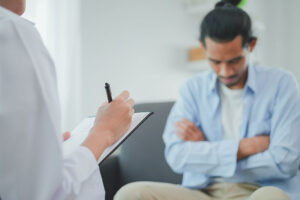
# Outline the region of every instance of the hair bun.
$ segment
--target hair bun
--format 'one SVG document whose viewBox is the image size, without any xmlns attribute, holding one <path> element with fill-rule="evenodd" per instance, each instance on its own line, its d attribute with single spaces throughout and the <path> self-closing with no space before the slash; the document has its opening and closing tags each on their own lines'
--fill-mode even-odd
<svg viewBox="0 0 300 200">
<path fill-rule="evenodd" d="M 235 7 L 242 1 L 240 0 L 221 0 L 220 2 L 216 3 L 215 8 L 224 7 L 236 6 Z"/>
</svg>

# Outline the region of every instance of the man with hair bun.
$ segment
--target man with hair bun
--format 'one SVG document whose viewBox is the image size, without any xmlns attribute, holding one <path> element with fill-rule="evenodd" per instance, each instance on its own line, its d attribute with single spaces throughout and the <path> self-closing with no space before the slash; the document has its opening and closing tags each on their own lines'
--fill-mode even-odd
<svg viewBox="0 0 300 200">
<path fill-rule="evenodd" d="M 284 70 L 249 64 L 249 55 L 254 49 L 257 39 L 252 33 L 251 20 L 247 13 L 236 6 L 241 1 L 222 1 L 217 3 L 215 8 L 206 15 L 201 24 L 200 44 L 205 48 L 207 58 L 211 67 L 210 71 L 199 73 L 185 82 L 180 90 L 180 95 L 170 113 L 163 136 L 165 144 L 165 156 L 168 163 L 174 172 L 183 174 L 182 186 L 166 183 L 144 182 L 132 183 L 123 187 L 115 196 L 116 200 L 128 199 L 135 200 L 139 199 L 152 200 L 156 199 L 171 200 L 283 200 L 300 200 L 300 175 L 299 171 L 300 155 L 299 143 L 300 139 L 299 129 L 300 125 L 300 97 L 298 85 L 294 77 Z"/>
</svg>

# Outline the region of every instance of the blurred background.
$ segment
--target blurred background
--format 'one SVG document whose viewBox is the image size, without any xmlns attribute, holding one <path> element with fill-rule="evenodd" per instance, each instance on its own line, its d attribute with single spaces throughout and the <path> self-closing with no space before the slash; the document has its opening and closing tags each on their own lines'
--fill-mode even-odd
<svg viewBox="0 0 300 200">
<path fill-rule="evenodd" d="M 203 58 L 198 40 L 200 23 L 206 13 L 212 9 L 217 1 L 213 0 L 107 0 L 27 0 L 27 10 L 23 16 L 34 22 L 41 34 L 48 49 L 56 64 L 59 94 L 62 113 L 62 131 L 73 129 L 84 117 L 95 114 L 97 107 L 107 100 L 103 83 L 110 82 L 112 89 L 112 94 L 116 95 L 125 89 L 129 90 L 137 103 L 146 102 L 155 102 L 175 100 L 178 94 L 178 90 L 183 81 L 197 73 L 210 68 Z M 300 23 L 300 0 L 246 0 L 242 8 L 251 15 L 254 26 L 254 32 L 258 39 L 258 44 L 252 56 L 252 62 L 257 62 L 268 66 L 283 68 L 293 73 L 300 82 L 300 66 L 299 62 L 300 54 Z"/>
</svg>

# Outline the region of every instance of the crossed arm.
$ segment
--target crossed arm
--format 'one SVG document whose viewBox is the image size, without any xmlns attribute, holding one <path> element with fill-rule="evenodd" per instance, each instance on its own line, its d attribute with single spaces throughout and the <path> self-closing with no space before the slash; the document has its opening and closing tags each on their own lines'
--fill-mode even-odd
<svg viewBox="0 0 300 200">
<path fill-rule="evenodd" d="M 270 144 L 270 136 L 254 136 L 256 137 L 249 138 L 245 138 L 241 140 L 240 141 L 238 150 L 237 155 L 237 160 L 240 160 L 252 155 L 263 152 L 268 149 L 268 148 Z M 186 119 L 183 119 L 175 123 L 176 129 L 175 134 L 179 137 L 184 141 L 190 141 L 195 142 L 202 141 L 206 141 L 205 137 L 202 131 L 198 129 L 198 127 L 192 122 Z"/>
<path fill-rule="evenodd" d="M 163 138 L 166 145 L 165 152 L 165 156 L 167 161 L 173 170 L 178 173 L 183 173 L 187 172 L 204 174 L 213 177 L 217 176 L 226 177 L 232 177 L 237 172 L 245 178 L 252 180 L 287 179 L 297 174 L 300 162 L 300 153 L 298 142 L 300 138 L 298 131 L 300 124 L 300 97 L 296 81 L 287 75 L 286 77 L 282 78 L 280 83 L 281 87 L 277 94 L 277 98 L 273 105 L 273 109 L 272 120 L 270 121 L 271 131 L 268 136 L 257 136 L 250 138 L 215 141 L 208 141 L 203 132 L 191 122 L 198 113 L 197 103 L 190 88 L 186 86 L 181 90 L 181 95 L 171 111 L 164 133 Z"/>
</svg>

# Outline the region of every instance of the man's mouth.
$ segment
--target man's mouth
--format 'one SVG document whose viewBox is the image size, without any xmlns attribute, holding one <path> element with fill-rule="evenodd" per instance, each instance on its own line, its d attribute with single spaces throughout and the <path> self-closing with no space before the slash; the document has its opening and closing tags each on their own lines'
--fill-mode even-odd
<svg viewBox="0 0 300 200">
<path fill-rule="evenodd" d="M 224 84 L 230 84 L 236 81 L 237 80 L 237 76 L 233 76 L 229 77 L 222 77 L 220 78 Z"/>
</svg>

